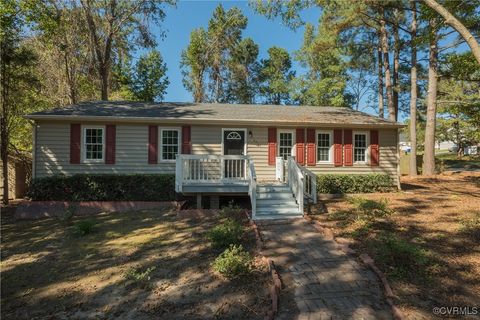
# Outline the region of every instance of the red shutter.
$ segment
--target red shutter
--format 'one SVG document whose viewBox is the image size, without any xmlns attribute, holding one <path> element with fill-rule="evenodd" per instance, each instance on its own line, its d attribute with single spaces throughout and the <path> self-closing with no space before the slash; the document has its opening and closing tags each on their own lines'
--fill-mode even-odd
<svg viewBox="0 0 480 320">
<path fill-rule="evenodd" d="M 342 137 L 342 130 L 340 129 L 335 129 L 333 134 L 334 152 L 334 165 L 337 166 L 342 166 L 343 162 Z"/>
<path fill-rule="evenodd" d="M 371 166 L 378 166 L 379 164 L 379 135 L 378 130 L 371 130 L 370 133 L 370 152 L 371 156 L 370 163 Z"/>
<path fill-rule="evenodd" d="M 79 164 L 80 162 L 80 149 L 81 129 L 81 125 L 79 124 L 71 124 L 70 127 L 70 164 Z"/>
<path fill-rule="evenodd" d="M 353 154 L 352 135 L 352 130 L 348 129 L 344 130 L 344 165 L 347 166 L 352 166 L 353 164 Z"/>
<path fill-rule="evenodd" d="M 106 125 L 106 150 L 105 163 L 108 164 L 115 164 L 115 160 L 116 140 L 116 126 L 114 125 Z"/>
<path fill-rule="evenodd" d="M 158 126 L 154 125 L 150 125 L 148 129 L 148 134 L 149 138 L 148 145 L 148 163 L 151 164 L 156 164 L 158 160 Z"/>
<path fill-rule="evenodd" d="M 315 129 L 307 129 L 307 165 L 312 166 L 316 164 L 315 135 Z"/>
<path fill-rule="evenodd" d="M 191 140 L 191 127 L 189 126 L 183 126 L 182 129 L 182 154 L 191 154 L 191 145 L 192 147 Z"/>
<path fill-rule="evenodd" d="M 300 165 L 304 165 L 305 163 L 305 143 L 304 145 L 305 140 L 304 136 L 305 130 L 301 128 L 297 128 L 296 131 L 296 160 Z"/>
<path fill-rule="evenodd" d="M 268 165 L 275 165 L 276 152 L 277 146 L 277 132 L 276 128 L 268 128 Z"/>
</svg>

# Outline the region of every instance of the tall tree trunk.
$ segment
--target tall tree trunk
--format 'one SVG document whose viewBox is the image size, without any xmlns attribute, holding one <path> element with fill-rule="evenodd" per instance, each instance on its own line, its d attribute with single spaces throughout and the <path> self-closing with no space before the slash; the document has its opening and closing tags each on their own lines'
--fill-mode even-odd
<svg viewBox="0 0 480 320">
<path fill-rule="evenodd" d="M 381 10 L 381 18 L 380 22 L 381 26 L 380 30 L 381 34 L 381 38 L 383 57 L 383 61 L 385 73 L 385 82 L 387 97 L 387 103 L 388 119 L 395 122 L 395 112 L 393 102 L 393 90 L 392 86 L 389 59 L 389 54 L 388 37 L 386 28 L 385 15 L 383 8 Z"/>
<path fill-rule="evenodd" d="M 417 115 L 417 107 L 416 109 L 417 101 L 417 53 L 415 39 L 416 41 L 416 31 L 417 27 L 416 12 L 416 5 L 415 0 L 410 1 L 412 12 L 411 35 L 411 84 L 410 107 L 410 131 L 411 151 L 409 165 L 409 173 L 412 177 L 417 175 L 417 139 L 416 135 Z"/>
<path fill-rule="evenodd" d="M 9 191 L 8 168 L 8 147 L 9 143 L 8 126 L 8 90 L 9 86 L 8 81 L 8 72 L 7 70 L 8 66 L 6 50 L 2 50 L 0 53 L 0 66 L 1 72 L 0 70 L 1 79 L 0 77 L 1 104 L 2 112 L 0 116 L 0 150 L 2 165 L 3 193 L 3 202 L 6 206 L 9 201 Z M 3 42 L 2 45 L 3 48 Z"/>
<path fill-rule="evenodd" d="M 378 110 L 379 116 L 380 118 L 384 118 L 384 94 L 383 73 L 382 51 L 382 49 L 381 44 L 379 44 L 377 52 L 378 72 Z M 381 37 L 379 34 L 379 39 L 381 39 Z"/>
<path fill-rule="evenodd" d="M 394 9 L 395 11 L 395 20 L 393 25 L 394 45 L 393 68 L 393 105 L 395 120 L 396 122 L 398 119 L 398 115 L 399 109 L 398 111 L 399 101 L 399 69 L 400 65 L 399 61 L 400 55 L 400 44 L 399 31 L 397 23 L 399 23 L 398 14 L 398 9 Z"/>
<path fill-rule="evenodd" d="M 437 22 L 434 18 L 429 21 L 430 36 L 429 43 L 429 63 L 428 82 L 427 105 L 427 113 L 425 135 L 424 167 L 423 174 L 428 176 L 435 174 L 435 138 L 436 116 L 437 83 L 438 53 L 438 45 Z"/>
<path fill-rule="evenodd" d="M 8 177 L 9 173 L 8 166 L 8 145 L 9 139 L 8 134 L 8 130 L 6 122 L 6 112 L 2 116 L 0 124 L 1 128 L 0 131 L 1 140 L 0 145 L 0 149 L 2 164 L 3 191 L 3 204 L 8 205 L 9 201 L 9 182 Z"/>
<path fill-rule="evenodd" d="M 423 0 L 427 5 L 441 15 L 445 19 L 445 23 L 449 25 L 457 31 L 464 39 L 467 43 L 471 49 L 472 53 L 480 65 L 480 46 L 473 35 L 469 31 L 466 27 L 447 10 L 441 5 L 434 0 Z"/>
<path fill-rule="evenodd" d="M 103 66 L 99 68 L 99 72 L 101 83 L 101 100 L 104 101 L 108 101 L 108 95 L 109 75 L 109 69 L 110 68 Z"/>
</svg>

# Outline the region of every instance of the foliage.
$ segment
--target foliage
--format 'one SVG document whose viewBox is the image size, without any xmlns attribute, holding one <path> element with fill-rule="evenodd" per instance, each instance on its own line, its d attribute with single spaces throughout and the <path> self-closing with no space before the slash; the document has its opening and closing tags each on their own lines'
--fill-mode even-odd
<svg viewBox="0 0 480 320">
<path fill-rule="evenodd" d="M 233 244 L 239 244 L 244 232 L 244 228 L 240 222 L 236 220 L 228 217 L 225 221 L 209 230 L 207 237 L 211 241 L 214 248 L 227 248 Z"/>
<path fill-rule="evenodd" d="M 226 101 L 247 104 L 253 103 L 258 89 L 258 74 L 259 64 L 257 60 L 259 49 L 257 44 L 251 38 L 247 38 L 241 40 L 232 50 L 230 60 L 227 62 L 228 66 L 228 75 L 226 87 Z"/>
<path fill-rule="evenodd" d="M 250 273 L 252 269 L 252 258 L 250 254 L 244 250 L 242 246 L 230 245 L 231 246 L 218 256 L 212 264 L 213 269 L 217 272 L 228 278 L 233 278 Z"/>
<path fill-rule="evenodd" d="M 92 233 L 95 227 L 96 223 L 94 220 L 86 219 L 88 220 L 82 220 L 74 224 L 75 233 L 81 236 L 84 236 L 89 234 Z"/>
<path fill-rule="evenodd" d="M 163 97 L 169 84 L 169 81 L 166 75 L 167 68 L 159 51 L 157 50 L 153 50 L 141 56 L 135 66 L 134 71 L 131 88 L 136 99 L 151 102 L 163 100 Z"/>
<path fill-rule="evenodd" d="M 206 98 L 205 95 L 205 76 L 209 65 L 208 46 L 208 38 L 207 33 L 203 28 L 193 29 L 190 35 L 190 39 L 189 44 L 186 49 L 182 51 L 180 67 L 182 68 L 183 82 L 184 87 L 193 94 L 193 98 L 194 102 L 204 102 Z"/>
<path fill-rule="evenodd" d="M 223 206 L 220 211 L 220 216 L 224 218 L 230 218 L 241 221 L 243 219 L 242 212 L 243 209 L 239 206 L 235 204 L 233 200 L 229 202 L 228 206 Z"/>
<path fill-rule="evenodd" d="M 305 28 L 304 41 L 302 47 L 297 53 L 296 58 L 308 71 L 306 75 L 298 78 L 294 84 L 294 91 L 292 94 L 292 98 L 299 101 L 301 105 L 332 106 L 346 106 L 345 88 L 346 86 L 346 67 L 344 62 L 341 57 L 342 53 L 339 41 L 338 34 L 327 28 L 329 26 L 321 23 L 317 31 L 312 24 L 307 24 Z"/>
<path fill-rule="evenodd" d="M 271 47 L 268 51 L 268 58 L 261 61 L 261 66 L 260 77 L 262 84 L 259 91 L 267 104 L 286 104 L 290 102 L 290 85 L 295 75 L 295 72 L 291 70 L 292 65 L 290 56 L 287 50 L 277 47 Z"/>
<path fill-rule="evenodd" d="M 141 285 L 142 286 L 148 286 L 148 282 L 151 278 L 151 273 L 157 268 L 154 266 L 146 268 L 143 272 L 140 268 L 131 267 L 133 268 L 128 269 L 124 276 L 125 279 L 130 280 Z"/>
<path fill-rule="evenodd" d="M 33 180 L 28 193 L 28 197 L 37 201 L 167 201 L 175 199 L 174 182 L 174 175 L 160 174 L 146 174 L 118 175 L 112 174 L 98 175 L 81 174 L 70 176 L 63 176 L 59 175 L 50 177 L 38 178 Z"/>
<path fill-rule="evenodd" d="M 417 245 L 402 239 L 393 234 L 388 232 L 383 232 L 374 242 L 371 246 L 375 253 L 375 259 L 383 268 L 390 275 L 395 278 L 404 279 L 412 279 L 416 277 L 416 275 L 426 275 L 427 269 L 432 262 L 428 252 Z"/>
<path fill-rule="evenodd" d="M 382 199 L 378 201 L 359 197 L 353 197 L 348 200 L 355 206 L 355 211 L 361 216 L 365 216 L 375 218 L 380 217 L 384 217 L 390 215 L 393 211 L 388 207 L 388 203 L 387 199 Z"/>
<path fill-rule="evenodd" d="M 350 175 L 346 174 L 326 174 L 317 176 L 317 193 L 330 193 L 334 194 L 355 193 L 385 192 L 390 191 L 394 188 L 393 180 L 389 175 L 383 174 L 354 174 Z"/>
<path fill-rule="evenodd" d="M 469 236 L 474 239 L 480 240 L 480 213 L 477 213 L 470 219 L 465 220 L 461 221 L 461 225 L 460 230 L 461 233 Z"/>
</svg>

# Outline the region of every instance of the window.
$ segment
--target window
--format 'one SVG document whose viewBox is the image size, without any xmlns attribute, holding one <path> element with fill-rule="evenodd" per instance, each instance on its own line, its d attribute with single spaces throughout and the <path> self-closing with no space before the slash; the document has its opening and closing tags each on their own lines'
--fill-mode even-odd
<svg viewBox="0 0 480 320">
<path fill-rule="evenodd" d="M 161 160 L 175 160 L 177 155 L 179 152 L 179 130 L 175 129 L 162 129 L 161 132 Z"/>
<path fill-rule="evenodd" d="M 355 133 L 354 136 L 354 162 L 361 162 L 365 163 L 366 162 L 367 142 L 367 135 L 364 133 Z"/>
<path fill-rule="evenodd" d="M 285 161 L 290 156 L 292 156 L 293 140 L 293 133 L 291 132 L 280 132 L 279 135 L 279 156 L 284 158 Z"/>
<path fill-rule="evenodd" d="M 102 161 L 104 157 L 104 127 L 85 127 L 84 130 L 84 160 L 89 161 Z"/>
<path fill-rule="evenodd" d="M 331 161 L 330 156 L 330 151 L 332 143 L 331 142 L 331 133 L 327 132 L 321 132 L 317 133 L 317 161 L 320 162 L 329 162 Z"/>
</svg>

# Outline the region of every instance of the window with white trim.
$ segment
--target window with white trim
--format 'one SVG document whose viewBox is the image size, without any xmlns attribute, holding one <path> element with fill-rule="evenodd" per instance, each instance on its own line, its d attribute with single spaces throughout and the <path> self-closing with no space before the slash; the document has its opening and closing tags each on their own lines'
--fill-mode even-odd
<svg viewBox="0 0 480 320">
<path fill-rule="evenodd" d="M 367 144 L 367 137 L 366 133 L 354 133 L 354 162 L 360 163 L 364 163 L 366 162 Z"/>
<path fill-rule="evenodd" d="M 294 140 L 292 132 L 280 132 L 279 135 L 279 156 L 284 158 L 284 160 L 287 160 L 289 156 L 292 156 L 292 151 L 294 144 L 293 140 Z"/>
<path fill-rule="evenodd" d="M 317 162 L 331 162 L 331 152 L 330 152 L 332 144 L 332 134 L 329 132 L 318 132 L 317 135 Z"/>
<path fill-rule="evenodd" d="M 104 143 L 105 139 L 104 135 L 105 131 L 103 127 L 84 127 L 84 161 L 102 161 L 104 158 Z"/>
<path fill-rule="evenodd" d="M 161 144 L 161 160 L 175 160 L 179 152 L 180 135 L 178 129 L 161 129 L 161 139 L 160 137 Z"/>
</svg>

